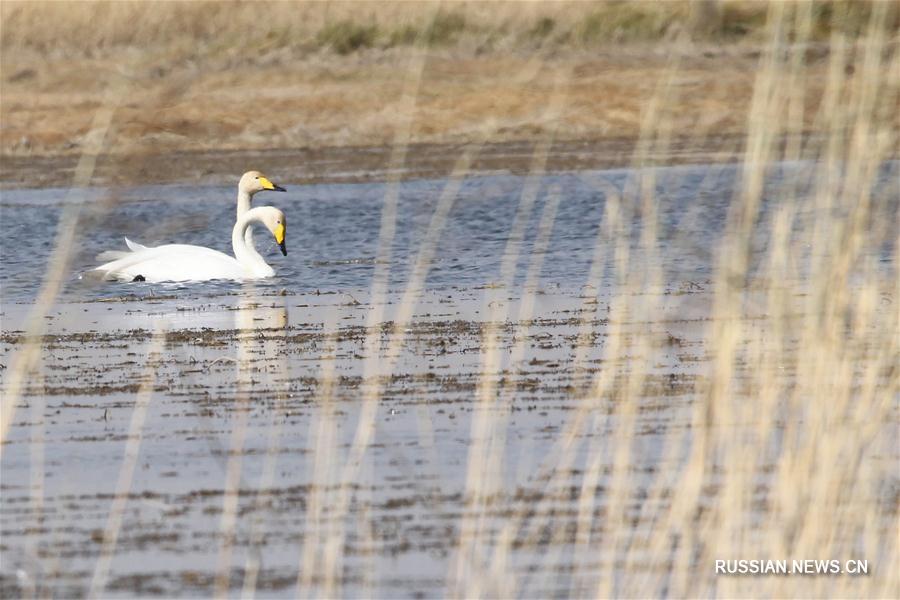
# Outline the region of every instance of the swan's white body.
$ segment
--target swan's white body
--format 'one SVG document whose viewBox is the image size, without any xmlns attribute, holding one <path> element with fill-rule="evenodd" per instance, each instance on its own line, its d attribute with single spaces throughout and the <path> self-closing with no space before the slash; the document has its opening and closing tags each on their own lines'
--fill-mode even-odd
<svg viewBox="0 0 900 600">
<path fill-rule="evenodd" d="M 96 268 L 107 279 L 126 281 L 142 280 L 152 282 L 202 281 L 216 279 L 231 279 L 235 280 L 268 278 L 274 276 L 274 271 L 247 241 L 247 233 L 252 223 L 262 223 L 272 231 L 284 254 L 284 217 L 280 210 L 272 207 L 260 207 L 243 213 L 233 228 L 232 235 L 233 257 L 212 249 L 198 246 L 181 244 L 170 244 L 154 247 L 146 247 L 126 239 L 129 252 L 107 252 L 100 256 L 115 259 Z"/>
</svg>

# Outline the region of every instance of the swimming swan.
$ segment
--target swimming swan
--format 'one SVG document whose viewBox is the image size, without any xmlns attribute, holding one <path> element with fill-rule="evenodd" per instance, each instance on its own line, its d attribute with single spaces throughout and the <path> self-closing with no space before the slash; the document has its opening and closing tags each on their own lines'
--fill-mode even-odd
<svg viewBox="0 0 900 600">
<path fill-rule="evenodd" d="M 260 172 L 255 170 L 244 173 L 238 183 L 237 205 L 236 218 L 238 219 L 251 208 L 252 198 L 256 193 L 267 190 L 285 192 L 285 188 L 275 184 Z M 129 256 L 129 251 L 106 251 L 97 256 L 97 260 L 112 260 Z M 126 237 L 125 242 L 131 252 L 137 252 L 153 248 L 131 241 Z M 254 248 L 252 228 L 248 228 L 245 234 L 245 240 L 250 247 Z"/>
<path fill-rule="evenodd" d="M 253 279 L 273 277 L 274 271 L 247 241 L 247 233 L 252 223 L 261 223 L 272 233 L 283 254 L 287 255 L 285 243 L 286 220 L 282 210 L 266 206 L 248 210 L 239 217 L 232 232 L 233 257 L 218 251 L 199 246 L 179 244 L 170 244 L 149 248 L 126 241 L 131 252 L 123 252 L 121 257 L 95 268 L 106 280 L 160 282 L 201 281 L 216 279 Z"/>
</svg>

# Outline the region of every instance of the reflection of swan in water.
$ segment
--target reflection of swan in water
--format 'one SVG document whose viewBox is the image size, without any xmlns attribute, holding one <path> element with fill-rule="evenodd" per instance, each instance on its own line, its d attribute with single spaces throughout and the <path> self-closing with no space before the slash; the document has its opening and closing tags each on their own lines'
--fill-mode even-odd
<svg viewBox="0 0 900 600">
<path fill-rule="evenodd" d="M 215 279 L 254 279 L 274 276 L 274 271 L 255 250 L 252 243 L 248 243 L 250 225 L 256 223 L 263 224 L 274 236 L 283 254 L 287 254 L 285 244 L 286 220 L 281 210 L 273 207 L 258 207 L 244 212 L 235 224 L 232 234 L 233 257 L 212 249 L 193 245 L 171 244 L 149 248 L 126 241 L 130 251 L 116 251 L 103 253 L 97 258 L 113 260 L 96 268 L 107 279 L 156 282 L 171 281 L 199 281 Z"/>
<path fill-rule="evenodd" d="M 259 377 L 258 373 L 253 374 L 253 367 L 263 360 L 265 373 L 274 372 L 282 375 L 286 374 L 286 366 L 279 358 L 282 345 L 280 341 L 289 324 L 288 311 L 283 298 L 273 299 L 271 303 L 261 304 L 259 300 L 259 291 L 254 280 L 244 282 L 241 286 L 243 298 L 238 302 L 234 316 L 235 337 L 237 344 L 238 384 L 244 386 L 252 386 L 252 380 Z"/>
<path fill-rule="evenodd" d="M 287 329 L 289 322 L 288 311 L 283 298 L 272 299 L 272 303 L 261 304 L 258 297 L 258 291 L 253 281 L 247 281 L 242 287 L 242 292 L 246 297 L 239 302 L 235 314 L 235 329 L 239 332 L 237 337 L 241 340 L 244 334 L 249 335 L 255 343 L 260 341 L 259 332 L 265 330 L 279 331 Z M 281 346 L 277 344 L 272 348 L 272 356 L 276 355 Z"/>
</svg>

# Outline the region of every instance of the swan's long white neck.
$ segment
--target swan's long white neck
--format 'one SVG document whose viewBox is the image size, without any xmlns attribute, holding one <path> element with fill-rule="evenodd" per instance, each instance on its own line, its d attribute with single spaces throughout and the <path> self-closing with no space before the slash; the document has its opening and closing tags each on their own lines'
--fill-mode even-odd
<svg viewBox="0 0 900 600">
<path fill-rule="evenodd" d="M 250 193 L 239 188 L 237 198 L 237 212 L 236 216 L 238 220 L 245 213 L 250 210 L 251 206 L 252 197 Z"/>
<path fill-rule="evenodd" d="M 273 271 L 270 267 L 256 250 L 252 242 L 251 224 L 255 222 L 262 222 L 261 216 L 257 213 L 258 209 L 249 209 L 240 214 L 240 197 L 239 199 L 239 215 L 232 234 L 232 243 L 235 259 L 246 269 L 254 273 Z"/>
<path fill-rule="evenodd" d="M 239 188 L 238 192 L 236 218 L 238 222 L 242 216 L 251 209 L 252 194 L 244 190 Z M 251 248 L 255 248 L 253 237 L 252 228 L 247 228 L 244 238 L 247 244 Z"/>
</svg>

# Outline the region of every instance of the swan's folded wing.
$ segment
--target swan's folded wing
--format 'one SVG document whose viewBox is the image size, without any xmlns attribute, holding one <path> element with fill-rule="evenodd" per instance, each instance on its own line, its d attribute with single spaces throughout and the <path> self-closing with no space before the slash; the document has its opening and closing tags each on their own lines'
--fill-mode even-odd
<svg viewBox="0 0 900 600">
<path fill-rule="evenodd" d="M 214 250 L 198 246 L 172 244 L 156 247 L 146 247 L 142 250 L 130 252 L 115 260 L 99 266 L 95 270 L 104 273 L 104 278 L 122 281 L 132 281 L 139 277 L 148 282 L 183 281 L 195 281 L 213 279 L 238 279 L 246 276 L 245 272 L 234 258 Z"/>
</svg>

